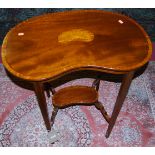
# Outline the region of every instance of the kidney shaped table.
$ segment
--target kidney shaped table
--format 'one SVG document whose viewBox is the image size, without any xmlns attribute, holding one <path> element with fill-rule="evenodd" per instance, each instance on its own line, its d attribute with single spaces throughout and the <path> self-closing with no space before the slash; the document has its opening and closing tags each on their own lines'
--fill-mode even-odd
<svg viewBox="0 0 155 155">
<path fill-rule="evenodd" d="M 63 75 L 81 70 L 93 70 L 108 73 L 112 73 L 114 76 L 120 74 L 124 75 L 118 96 L 111 117 L 106 117 L 109 124 L 105 137 L 109 137 L 128 91 L 131 82 L 135 71 L 149 61 L 152 51 L 152 46 L 149 38 L 147 34 L 141 26 L 129 17 L 116 13 L 94 10 L 78 10 L 74 11 L 51 13 L 31 18 L 17 25 L 8 32 L 3 42 L 2 49 L 2 62 L 7 70 L 16 77 L 33 83 L 35 91 L 47 130 L 51 130 L 51 123 L 49 118 L 44 90 L 44 85 L 45 83 L 56 79 L 63 76 Z"/>
</svg>

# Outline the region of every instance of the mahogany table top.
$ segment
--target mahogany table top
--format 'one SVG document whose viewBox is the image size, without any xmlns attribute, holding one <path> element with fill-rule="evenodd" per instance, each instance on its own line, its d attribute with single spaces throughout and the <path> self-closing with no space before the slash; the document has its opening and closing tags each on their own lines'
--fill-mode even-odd
<svg viewBox="0 0 155 155">
<path fill-rule="evenodd" d="M 147 34 L 141 26 L 129 17 L 116 13 L 98 10 L 78 10 L 76 11 L 70 11 L 55 13 L 51 13 L 31 18 L 17 25 L 8 32 L 3 42 L 2 49 L 2 62 L 9 72 L 20 78 L 31 81 L 40 81 L 52 78 L 55 78 L 70 72 L 84 69 L 97 70 L 107 72 L 113 72 L 117 74 L 134 70 L 142 66 L 149 61 L 152 51 L 152 47 L 151 42 Z"/>
</svg>

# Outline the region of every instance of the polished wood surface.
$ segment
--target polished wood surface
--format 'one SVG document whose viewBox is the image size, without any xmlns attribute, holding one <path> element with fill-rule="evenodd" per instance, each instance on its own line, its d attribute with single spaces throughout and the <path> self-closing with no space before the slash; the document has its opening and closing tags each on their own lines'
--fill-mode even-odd
<svg viewBox="0 0 155 155">
<path fill-rule="evenodd" d="M 52 100 L 53 106 L 61 108 L 64 107 L 73 105 L 82 104 L 92 104 L 96 102 L 98 102 L 98 94 L 96 90 L 94 88 L 85 86 L 69 86 L 71 87 L 67 87 L 60 90 L 53 95 Z"/>
<path fill-rule="evenodd" d="M 150 40 L 148 36 L 140 25 L 130 18 L 120 14 L 96 10 L 80 10 L 76 11 L 72 11 L 57 13 L 46 14 L 44 15 L 32 18 L 21 23 L 9 31 L 4 40 L 2 47 L 2 60 L 5 67 L 14 75 L 25 80 L 38 81 L 56 78 L 70 72 L 85 69 L 97 70 L 106 72 L 110 72 L 118 74 L 121 73 L 125 73 L 140 67 L 148 61 L 151 55 L 152 49 Z"/>
<path fill-rule="evenodd" d="M 106 111 L 103 105 L 98 99 L 98 91 L 100 83 L 100 81 L 101 80 L 97 79 L 93 81 L 92 87 L 84 86 L 72 86 L 66 87 L 62 89 L 61 89 L 53 94 L 52 101 L 53 109 L 51 119 L 51 125 L 53 126 L 55 118 L 60 107 L 61 108 L 65 108 L 69 106 L 80 105 L 95 105 L 96 108 L 100 111 L 107 122 L 109 123 L 111 118 L 110 117 Z"/>
<path fill-rule="evenodd" d="M 6 69 L 15 76 L 22 79 L 27 80 L 33 83 L 35 91 L 47 130 L 51 130 L 51 124 L 52 126 L 59 107 L 69 106 L 77 104 L 94 104 L 101 112 L 103 116 L 109 124 L 108 129 L 106 133 L 106 137 L 109 137 L 127 94 L 135 70 L 148 62 L 152 53 L 152 47 L 151 42 L 148 36 L 141 26 L 133 20 L 126 16 L 116 13 L 94 10 L 78 10 L 76 11 L 72 11 L 57 13 L 51 13 L 29 19 L 19 24 L 10 30 L 3 41 L 2 50 L 2 61 Z M 79 70 L 94 70 L 117 74 L 124 74 L 124 78 L 111 117 L 108 115 L 103 106 L 98 100 L 98 95 L 97 90 L 99 89 L 100 79 L 94 80 L 92 87 L 81 86 L 77 86 L 65 88 L 56 92 L 51 86 L 44 84 L 68 73 Z M 47 105 L 44 90 L 47 90 L 48 97 L 50 97 L 49 87 L 53 95 L 53 104 L 54 108 L 52 114 L 51 123 L 49 119 Z"/>
</svg>

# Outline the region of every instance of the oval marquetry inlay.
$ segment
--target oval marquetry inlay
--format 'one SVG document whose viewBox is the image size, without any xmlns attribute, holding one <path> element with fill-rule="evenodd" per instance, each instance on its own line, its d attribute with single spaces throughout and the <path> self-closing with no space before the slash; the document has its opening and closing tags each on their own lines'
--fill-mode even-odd
<svg viewBox="0 0 155 155">
<path fill-rule="evenodd" d="M 94 34 L 91 32 L 87 30 L 81 29 L 71 29 L 73 30 L 66 31 L 62 33 L 58 36 L 58 42 L 61 43 L 67 43 L 72 41 L 76 41 L 91 42 L 94 38 Z"/>
</svg>

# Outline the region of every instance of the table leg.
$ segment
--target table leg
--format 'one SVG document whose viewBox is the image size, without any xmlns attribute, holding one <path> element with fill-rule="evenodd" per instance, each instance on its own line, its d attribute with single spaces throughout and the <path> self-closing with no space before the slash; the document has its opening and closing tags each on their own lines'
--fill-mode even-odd
<svg viewBox="0 0 155 155">
<path fill-rule="evenodd" d="M 51 130 L 51 126 L 50 119 L 49 120 L 47 105 L 45 96 L 44 91 L 44 87 L 42 83 L 40 82 L 34 82 L 33 85 L 34 83 L 34 87 L 38 102 L 42 115 L 47 129 L 49 131 Z"/>
<path fill-rule="evenodd" d="M 124 77 L 120 88 L 119 93 L 117 97 L 116 103 L 115 104 L 114 109 L 112 113 L 112 115 L 110 119 L 109 125 L 106 133 L 106 138 L 108 138 L 113 128 L 116 121 L 118 115 L 120 111 L 122 106 L 127 94 L 132 80 L 134 73 L 134 71 L 132 71 L 124 75 Z"/>
<path fill-rule="evenodd" d="M 53 105 L 53 110 L 51 118 L 51 122 L 52 122 L 51 126 L 53 126 L 55 119 L 56 116 L 59 109 L 58 107 L 54 106 Z"/>
</svg>

